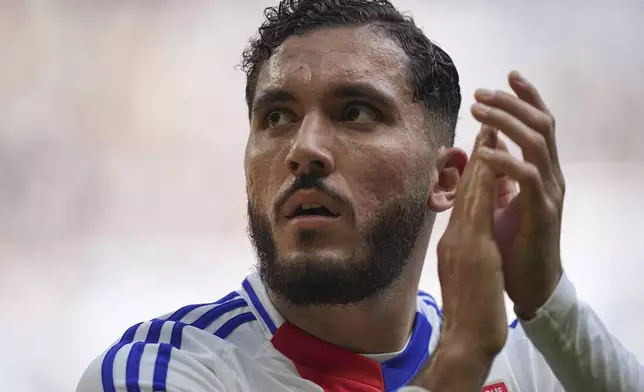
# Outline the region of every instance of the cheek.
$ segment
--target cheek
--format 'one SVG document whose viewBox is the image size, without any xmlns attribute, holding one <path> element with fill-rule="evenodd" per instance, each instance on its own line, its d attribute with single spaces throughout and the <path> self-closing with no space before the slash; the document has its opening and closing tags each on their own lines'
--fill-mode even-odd
<svg viewBox="0 0 644 392">
<path fill-rule="evenodd" d="M 272 202 L 277 195 L 280 185 L 278 178 L 281 172 L 278 163 L 280 152 L 266 149 L 248 147 L 246 151 L 245 164 L 246 180 L 246 184 L 248 196 L 252 203 L 263 212 L 269 211 L 272 206 Z"/>
<path fill-rule="evenodd" d="M 262 190 L 267 187 L 267 180 L 268 168 L 266 167 L 265 156 L 260 150 L 254 148 L 248 147 L 246 151 L 245 164 L 246 182 L 248 197 L 255 207 L 263 207 L 262 202 L 259 198 L 262 193 Z"/>
<path fill-rule="evenodd" d="M 352 163 L 354 168 L 353 182 L 357 185 L 354 189 L 356 200 L 360 205 L 361 213 L 372 215 L 374 211 L 378 211 L 395 199 L 407 197 L 420 189 L 429 189 L 429 186 L 425 186 L 424 182 L 428 181 L 429 174 L 428 160 L 419 149 L 398 147 L 382 149 L 362 149 L 363 153 Z"/>
</svg>

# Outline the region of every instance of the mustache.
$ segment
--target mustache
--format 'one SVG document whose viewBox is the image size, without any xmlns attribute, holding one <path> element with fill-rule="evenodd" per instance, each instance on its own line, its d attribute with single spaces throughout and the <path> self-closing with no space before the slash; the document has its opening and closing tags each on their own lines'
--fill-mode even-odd
<svg viewBox="0 0 644 392">
<path fill-rule="evenodd" d="M 322 176 L 321 176 L 315 172 L 312 172 L 295 178 L 292 185 L 277 198 L 274 211 L 280 211 L 283 206 L 292 195 L 301 190 L 315 190 L 332 198 L 336 201 L 346 206 L 350 206 L 351 204 L 349 200 L 334 190 L 325 183 Z"/>
</svg>

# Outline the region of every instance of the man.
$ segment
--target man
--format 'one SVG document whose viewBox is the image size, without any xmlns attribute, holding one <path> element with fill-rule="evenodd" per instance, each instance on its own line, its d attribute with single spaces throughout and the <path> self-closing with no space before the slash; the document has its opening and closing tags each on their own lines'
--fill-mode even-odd
<svg viewBox="0 0 644 392">
<path fill-rule="evenodd" d="M 243 56 L 247 80 L 246 94 L 251 127 L 245 157 L 250 235 L 258 256 L 258 274 L 247 277 L 240 289 L 211 304 L 190 305 L 162 317 L 132 327 L 87 369 L 79 384 L 78 392 L 101 391 L 395 391 L 412 385 L 434 391 L 644 391 L 644 369 L 608 332 L 591 309 L 577 299 L 573 286 L 562 272 L 559 243 L 564 184 L 554 138 L 554 120 L 534 87 L 515 71 L 508 78 L 515 95 L 478 89 L 472 115 L 483 124 L 469 163 L 464 152 L 452 146 L 460 98 L 457 72 L 449 56 L 430 42 L 409 18 L 402 17 L 386 0 L 285 0 L 266 12 L 267 19 Z M 430 295 L 416 291 L 435 216 L 453 206 L 450 222 L 438 248 L 438 266 L 444 305 L 441 313 Z M 503 302 L 503 289 L 514 302 L 519 321 L 508 329 Z M 499 130 L 522 148 L 524 160 L 512 157 L 496 134 Z"/>
</svg>

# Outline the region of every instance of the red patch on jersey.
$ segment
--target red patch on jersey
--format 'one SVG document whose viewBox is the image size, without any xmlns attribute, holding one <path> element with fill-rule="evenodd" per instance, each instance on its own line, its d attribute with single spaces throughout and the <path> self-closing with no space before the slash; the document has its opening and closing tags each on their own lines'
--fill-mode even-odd
<svg viewBox="0 0 644 392">
<path fill-rule="evenodd" d="M 285 322 L 276 332 L 271 341 L 274 347 L 294 363 L 301 377 L 311 381 L 323 388 L 324 392 L 385 392 L 385 386 L 380 364 L 376 361 L 325 342 L 305 332 L 291 324 Z"/>
<path fill-rule="evenodd" d="M 508 392 L 508 390 L 504 382 L 499 382 L 497 383 L 491 384 L 483 387 L 482 392 Z"/>
</svg>

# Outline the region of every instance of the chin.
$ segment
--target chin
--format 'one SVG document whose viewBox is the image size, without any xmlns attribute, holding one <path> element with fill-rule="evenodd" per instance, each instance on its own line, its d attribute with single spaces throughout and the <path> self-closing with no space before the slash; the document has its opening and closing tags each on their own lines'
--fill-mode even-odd
<svg viewBox="0 0 644 392">
<path fill-rule="evenodd" d="M 354 261 L 353 252 L 348 252 L 339 248 L 332 248 L 328 247 L 322 248 L 309 246 L 305 247 L 298 247 L 298 249 L 282 253 L 279 258 L 280 262 L 287 264 L 298 264 L 313 263 L 332 264 L 349 263 Z"/>
<path fill-rule="evenodd" d="M 314 229 L 291 225 L 283 226 L 273 224 L 249 205 L 249 234 L 257 255 L 260 278 L 274 294 L 295 305 L 345 305 L 358 302 L 380 294 L 389 289 L 405 268 L 424 222 L 426 209 L 426 199 L 422 195 L 393 201 L 367 225 L 360 227 L 335 224 Z"/>
<path fill-rule="evenodd" d="M 362 253 L 357 247 L 356 243 L 360 243 L 359 239 L 351 232 L 307 230 L 299 230 L 296 232 L 286 232 L 276 237 L 276 247 L 277 259 L 289 260 L 302 258 L 311 259 L 327 259 L 332 261 L 347 260 L 353 259 L 357 253 Z"/>
<path fill-rule="evenodd" d="M 372 267 L 368 259 L 354 256 L 338 250 L 328 249 L 312 249 L 307 251 L 299 250 L 279 255 L 278 259 L 260 265 L 261 278 L 271 291 L 284 301 L 296 306 L 324 306 L 347 305 L 359 302 L 375 295 L 385 288 L 389 282 L 379 284 L 372 279 L 373 274 Z"/>
</svg>

